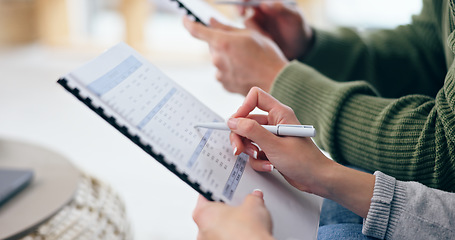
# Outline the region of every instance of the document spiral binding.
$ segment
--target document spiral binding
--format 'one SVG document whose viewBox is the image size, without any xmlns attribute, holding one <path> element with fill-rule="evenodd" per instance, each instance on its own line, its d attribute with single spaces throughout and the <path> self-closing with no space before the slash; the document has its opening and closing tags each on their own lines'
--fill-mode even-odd
<svg viewBox="0 0 455 240">
<path fill-rule="evenodd" d="M 162 155 L 154 152 L 152 147 L 147 144 L 143 144 L 138 136 L 130 134 L 127 127 L 119 125 L 116 120 L 113 116 L 108 116 L 102 107 L 97 107 L 92 104 L 92 100 L 88 97 L 83 97 L 80 93 L 80 89 L 70 87 L 66 78 L 62 78 L 57 81 L 58 85 L 59 84 L 79 100 L 86 105 L 93 111 L 121 133 L 132 141 L 144 151 L 151 156 L 161 164 L 202 195 L 207 199 L 214 202 L 213 195 L 210 191 L 204 192 L 200 187 L 200 183 L 190 181 L 187 174 L 179 172 L 174 164 L 170 163 L 170 164 L 165 161 L 165 157 Z"/>
</svg>

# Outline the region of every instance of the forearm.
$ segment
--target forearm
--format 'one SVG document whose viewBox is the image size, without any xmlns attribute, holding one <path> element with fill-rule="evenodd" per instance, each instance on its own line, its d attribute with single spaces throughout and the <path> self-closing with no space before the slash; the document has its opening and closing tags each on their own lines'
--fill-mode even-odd
<svg viewBox="0 0 455 240">
<path fill-rule="evenodd" d="M 454 81 L 452 77 L 446 81 L 447 89 L 443 89 L 435 100 L 431 98 L 419 95 L 415 95 L 397 99 L 388 99 L 376 97 L 374 91 L 368 84 L 361 82 L 338 83 L 327 78 L 313 69 L 303 64 L 293 62 L 281 72 L 272 88 L 271 94 L 279 100 L 293 109 L 302 124 L 313 124 L 318 131 L 315 139 L 319 146 L 329 152 L 336 161 L 355 165 L 372 171 L 379 170 L 403 180 L 414 180 L 419 181 L 429 186 L 449 190 L 455 189 L 455 155 L 450 153 L 455 150 L 451 136 L 446 134 L 447 129 L 451 129 L 455 126 L 452 100 L 447 98 L 452 96 Z"/>
</svg>

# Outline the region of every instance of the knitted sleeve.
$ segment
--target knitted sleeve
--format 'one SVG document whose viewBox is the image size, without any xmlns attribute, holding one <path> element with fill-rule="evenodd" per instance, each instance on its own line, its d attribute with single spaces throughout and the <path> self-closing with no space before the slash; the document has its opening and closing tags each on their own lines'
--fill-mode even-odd
<svg viewBox="0 0 455 240">
<path fill-rule="evenodd" d="M 338 81 L 361 80 L 367 81 L 375 87 L 383 97 L 398 97 L 410 94 L 423 94 L 434 97 L 442 85 L 447 68 L 441 37 L 442 3 L 447 1 L 425 0 L 421 14 L 413 17 L 412 24 L 401 26 L 392 30 L 379 30 L 360 33 L 348 28 L 339 28 L 331 32 L 320 30 L 315 30 L 315 45 L 306 57 L 302 61 L 332 79 Z"/>
<path fill-rule="evenodd" d="M 380 172 L 375 172 L 376 178 L 374 190 L 368 215 L 364 222 L 362 231 L 365 235 L 381 239 L 455 239 L 455 232 L 453 226 L 455 218 L 455 194 L 426 187 L 421 184 L 414 182 L 402 182 L 395 179 Z"/>
<path fill-rule="evenodd" d="M 410 181 L 415 180 L 429 186 L 446 190 L 455 190 L 455 109 L 454 68 L 449 69 L 444 87 L 438 92 L 436 99 L 418 94 L 395 99 L 378 98 L 375 91 L 368 83 L 357 81 L 342 83 L 331 80 L 307 65 L 294 61 L 287 66 L 278 76 L 271 90 L 271 94 L 283 103 L 292 108 L 302 124 L 313 124 L 317 130 L 317 135 L 315 139 L 319 146 L 329 152 L 336 161 L 355 165 L 371 171 L 378 170 L 402 180 Z"/>
</svg>

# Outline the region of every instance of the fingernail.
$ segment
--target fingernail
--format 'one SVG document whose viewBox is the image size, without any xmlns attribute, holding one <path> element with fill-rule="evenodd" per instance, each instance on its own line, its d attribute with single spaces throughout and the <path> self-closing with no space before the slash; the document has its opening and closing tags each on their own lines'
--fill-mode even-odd
<svg viewBox="0 0 455 240">
<path fill-rule="evenodd" d="M 268 172 L 272 172 L 274 170 L 274 166 L 271 164 L 264 164 L 263 167 L 264 170 Z"/>
<path fill-rule="evenodd" d="M 233 151 L 233 155 L 236 156 L 237 155 L 237 151 L 238 149 L 236 146 Z"/>
<path fill-rule="evenodd" d="M 251 148 L 247 148 L 245 151 L 245 153 L 249 155 L 254 157 L 254 159 L 258 159 L 258 152 L 255 150 Z"/>
<path fill-rule="evenodd" d="M 253 190 L 252 194 L 259 197 L 263 197 L 263 191 L 260 189 L 256 189 L 254 190 Z"/>
<path fill-rule="evenodd" d="M 253 192 L 262 192 L 260 193 L 264 192 L 260 189 L 254 189 Z"/>
<path fill-rule="evenodd" d="M 228 127 L 232 129 L 236 129 L 237 127 L 238 121 L 240 121 L 236 118 L 230 118 L 227 123 Z"/>
</svg>

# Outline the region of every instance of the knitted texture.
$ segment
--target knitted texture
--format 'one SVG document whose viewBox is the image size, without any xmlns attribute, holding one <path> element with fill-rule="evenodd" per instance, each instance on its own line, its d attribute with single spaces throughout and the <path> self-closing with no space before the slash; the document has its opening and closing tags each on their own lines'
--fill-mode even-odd
<svg viewBox="0 0 455 240">
<path fill-rule="evenodd" d="M 62 239 L 73 240 L 71 239 L 86 240 L 100 239 L 113 240 L 120 239 L 125 240 L 132 239 L 130 227 L 123 202 L 113 190 L 107 185 L 88 175 L 83 173 L 78 188 L 72 201 L 65 206 L 56 214 L 22 239 L 23 240 L 48 239 L 46 240 L 57 239 Z"/>
<path fill-rule="evenodd" d="M 448 192 L 426 187 L 419 183 L 398 181 L 394 178 L 379 172 L 375 172 L 376 178 L 374 190 L 368 215 L 364 222 L 362 231 L 365 235 L 381 239 L 455 239 L 455 234 L 454 225 L 455 217 L 452 210 L 455 206 L 455 193 Z"/>
<path fill-rule="evenodd" d="M 374 237 L 380 239 L 391 239 L 392 235 L 396 228 L 399 216 L 402 214 L 406 206 L 406 189 L 402 186 L 397 186 L 395 178 L 386 175 L 380 172 L 375 172 L 376 179 L 375 186 L 370 208 L 368 213 L 368 217 L 364 220 L 363 229 L 363 233 L 368 236 Z"/>
<path fill-rule="evenodd" d="M 455 43 L 453 29 L 453 9 L 447 0 L 425 0 L 422 13 L 414 17 L 412 24 L 391 30 L 360 34 L 350 29 L 341 29 L 334 34 L 316 30 L 315 47 L 304 60 L 306 64 L 296 61 L 290 63 L 278 76 L 271 90 L 272 95 L 293 109 L 302 124 L 314 124 L 318 131 L 316 141 L 320 147 L 328 151 L 336 161 L 355 165 L 371 171 L 378 170 L 404 181 L 416 180 L 428 186 L 450 191 L 455 191 L 455 102 L 453 54 Z M 352 81 L 357 78 L 365 81 Z"/>
</svg>

